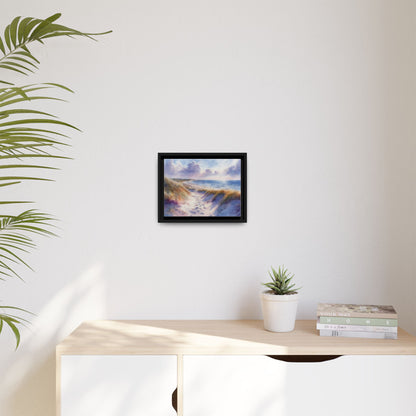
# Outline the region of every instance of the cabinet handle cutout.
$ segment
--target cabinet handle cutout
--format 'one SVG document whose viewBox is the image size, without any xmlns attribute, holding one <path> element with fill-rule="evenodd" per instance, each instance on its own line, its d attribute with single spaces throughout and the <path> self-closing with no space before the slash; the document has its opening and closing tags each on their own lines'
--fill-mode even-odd
<svg viewBox="0 0 416 416">
<path fill-rule="evenodd" d="M 282 361 L 289 362 L 323 362 L 333 360 L 338 358 L 342 356 L 340 355 L 266 355 L 270 358 Z"/>
<path fill-rule="evenodd" d="M 177 410 L 177 388 L 173 391 L 172 396 L 172 406 L 177 414 L 178 411 Z"/>
</svg>

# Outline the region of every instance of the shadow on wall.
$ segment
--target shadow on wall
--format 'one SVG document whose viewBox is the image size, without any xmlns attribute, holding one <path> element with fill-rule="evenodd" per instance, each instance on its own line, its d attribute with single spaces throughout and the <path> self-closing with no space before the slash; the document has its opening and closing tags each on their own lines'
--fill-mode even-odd
<svg viewBox="0 0 416 416">
<path fill-rule="evenodd" d="M 98 319 L 104 316 L 106 308 L 106 289 L 102 277 L 103 269 L 99 264 L 91 267 L 78 278 L 61 290 L 43 309 L 34 321 L 30 331 L 22 336 L 22 344 L 18 351 L 9 357 L 2 371 L 3 376 L 2 387 L 0 391 L 0 415 L 11 416 L 55 416 L 55 346 L 59 342 L 83 321 L 89 319 Z"/>
</svg>

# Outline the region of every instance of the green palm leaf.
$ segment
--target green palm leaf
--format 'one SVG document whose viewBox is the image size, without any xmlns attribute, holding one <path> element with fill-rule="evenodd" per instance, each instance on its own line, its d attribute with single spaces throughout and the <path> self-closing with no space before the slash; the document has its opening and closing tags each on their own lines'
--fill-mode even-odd
<svg viewBox="0 0 416 416">
<path fill-rule="evenodd" d="M 55 97 L 53 92 L 60 90 L 73 93 L 68 87 L 54 83 L 32 84 L 17 87 L 9 80 L 2 79 L 0 83 L 0 173 L 0 190 L 27 181 L 52 181 L 50 177 L 45 177 L 46 172 L 50 173 L 57 168 L 52 163 L 68 157 L 60 153 L 69 143 L 65 130 L 80 130 L 71 124 L 60 120 L 55 115 L 31 107 L 35 104 L 47 101 L 65 101 L 61 98 Z M 45 40 L 54 37 L 84 37 L 95 40 L 94 36 L 112 32 L 94 33 L 85 33 L 56 23 L 62 14 L 57 13 L 45 19 L 18 16 L 6 27 L 3 36 L 0 33 L 0 74 L 6 71 L 10 74 L 18 74 L 27 75 L 37 70 L 40 62 L 29 50 L 30 44 L 34 42 L 44 43 Z M 37 246 L 34 238 L 38 235 L 45 236 L 54 236 L 52 229 L 54 219 L 49 215 L 30 209 L 16 215 L 0 214 L 0 280 L 16 277 L 21 279 L 19 269 L 23 266 L 31 269 L 25 259 L 26 255 Z M 0 333 L 6 325 L 14 333 L 17 348 L 20 342 L 20 327 L 29 321 L 20 316 L 26 310 L 10 306 L 0 306 Z M 30 201 L 0 200 L 0 206 L 29 203 Z M 29 175 L 19 174 L 29 168 Z"/>
<path fill-rule="evenodd" d="M 10 108 L 16 101 L 30 103 L 33 99 L 54 100 L 54 96 L 46 95 L 39 96 L 37 92 L 41 90 L 60 89 L 71 90 L 59 84 L 49 84 L 31 85 L 20 87 L 0 88 L 0 126 L 0 162 L 5 159 L 15 158 L 19 163 L 0 165 L 0 169 L 14 168 L 12 169 L 28 168 L 48 170 L 56 168 L 47 164 L 30 164 L 22 162 L 23 158 L 27 159 L 33 157 L 46 159 L 48 162 L 66 157 L 56 153 L 56 146 L 68 146 L 65 140 L 67 136 L 60 132 L 46 127 L 47 126 L 73 129 L 78 130 L 75 126 L 57 119 L 55 115 L 41 111 L 28 108 Z M 28 180 L 50 180 L 41 176 L 0 176 L 0 186 L 13 185 Z M 32 118 L 25 118 L 28 114 L 36 116 Z"/>
<path fill-rule="evenodd" d="M 18 16 L 7 26 L 4 32 L 3 39 L 0 35 L 0 51 L 4 54 L 0 59 L 0 68 L 6 69 L 20 74 L 27 75 L 33 72 L 37 69 L 40 62 L 34 57 L 28 48 L 29 44 L 36 41 L 42 43 L 45 39 L 64 36 L 73 37 L 86 37 L 95 41 L 94 36 L 110 33 L 110 31 L 99 33 L 85 33 L 66 26 L 61 25 L 54 23 L 61 17 L 61 13 L 57 13 L 43 20 L 30 17 L 22 18 Z"/>
<path fill-rule="evenodd" d="M 20 335 L 20 331 L 17 325 L 25 325 L 30 323 L 28 320 L 18 315 L 9 313 L 8 311 L 14 311 L 17 313 L 25 312 L 23 313 L 31 314 L 31 313 L 21 308 L 10 306 L 0 306 L 0 334 L 3 329 L 5 324 L 10 328 L 14 335 L 16 340 L 16 350 L 20 343 L 21 336 Z"/>
<path fill-rule="evenodd" d="M 53 236 L 55 235 L 51 230 L 53 218 L 49 215 L 33 210 L 27 210 L 18 215 L 6 215 L 0 216 L 0 259 L 2 263 L 0 263 L 0 268 L 3 267 L 3 275 L 10 277 L 15 276 L 21 278 L 18 272 L 16 271 L 15 266 L 19 264 L 31 268 L 18 253 L 23 252 L 27 252 L 27 249 L 36 247 L 33 235 Z"/>
</svg>

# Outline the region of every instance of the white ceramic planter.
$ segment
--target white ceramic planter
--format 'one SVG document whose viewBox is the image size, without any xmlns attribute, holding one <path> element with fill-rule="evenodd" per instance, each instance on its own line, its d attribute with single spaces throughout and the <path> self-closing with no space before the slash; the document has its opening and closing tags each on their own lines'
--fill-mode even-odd
<svg viewBox="0 0 416 416">
<path fill-rule="evenodd" d="M 264 322 L 264 328 L 269 331 L 276 332 L 289 332 L 293 330 L 295 325 L 298 300 L 299 294 L 283 295 L 275 295 L 270 291 L 261 292 L 262 307 Z"/>
</svg>

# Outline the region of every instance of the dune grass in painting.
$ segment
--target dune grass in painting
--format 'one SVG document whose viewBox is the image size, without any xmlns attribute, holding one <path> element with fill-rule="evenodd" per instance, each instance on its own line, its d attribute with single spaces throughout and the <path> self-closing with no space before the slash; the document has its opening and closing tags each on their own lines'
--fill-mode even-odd
<svg viewBox="0 0 416 416">
<path fill-rule="evenodd" d="M 188 179 L 175 179 L 164 177 L 164 216 L 177 216 L 182 217 L 189 216 L 208 217 L 212 216 L 221 217 L 239 217 L 241 214 L 241 194 L 240 190 L 234 189 L 227 189 L 226 184 L 222 188 L 221 185 L 215 184 L 218 189 L 198 184 L 193 183 L 193 181 Z"/>
</svg>

